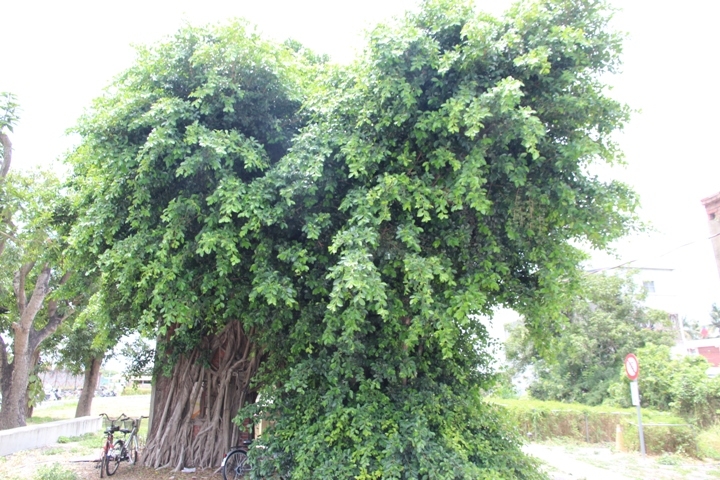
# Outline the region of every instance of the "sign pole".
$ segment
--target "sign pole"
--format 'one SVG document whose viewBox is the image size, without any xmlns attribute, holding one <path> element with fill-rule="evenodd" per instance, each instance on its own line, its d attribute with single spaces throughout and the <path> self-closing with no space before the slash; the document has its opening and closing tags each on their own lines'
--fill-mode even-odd
<svg viewBox="0 0 720 480">
<path fill-rule="evenodd" d="M 638 430 L 641 453 L 644 458 L 646 455 L 646 450 L 644 438 L 644 433 L 642 424 L 641 407 L 638 384 L 637 380 L 639 375 L 639 363 L 637 358 L 634 354 L 630 353 L 626 357 L 624 362 L 626 373 L 631 382 L 630 382 L 632 402 L 637 408 L 638 426 Z"/>
<path fill-rule="evenodd" d="M 633 397 L 633 402 L 636 406 L 637 411 L 638 427 L 640 446 L 642 457 L 646 457 L 646 450 L 644 438 L 644 432 L 642 422 L 641 410 L 641 406 L 639 396 L 638 382 L 635 380 L 631 382 L 631 393 Z M 636 399 L 637 396 L 637 402 Z"/>
</svg>

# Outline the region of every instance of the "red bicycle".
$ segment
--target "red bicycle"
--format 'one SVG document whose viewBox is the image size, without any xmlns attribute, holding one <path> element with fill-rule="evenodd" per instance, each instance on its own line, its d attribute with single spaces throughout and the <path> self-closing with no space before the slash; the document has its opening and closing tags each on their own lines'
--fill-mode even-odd
<svg viewBox="0 0 720 480">
<path fill-rule="evenodd" d="M 106 473 L 110 477 L 116 472 L 119 467 L 120 462 L 127 461 L 133 464 L 137 462 L 140 443 L 139 431 L 141 419 L 149 417 L 144 416 L 134 419 L 122 414 L 117 419 L 112 419 L 108 415 L 103 413 L 104 421 L 106 428 L 104 432 L 105 436 L 105 442 L 101 452 L 101 456 L 99 460 L 100 476 L 102 479 Z M 123 439 L 114 440 L 114 435 L 117 431 L 124 435 Z M 118 424 L 123 422 L 126 423 L 126 428 L 121 428 Z M 129 438 L 126 437 L 130 434 Z"/>
<path fill-rule="evenodd" d="M 115 462 L 113 462 L 115 456 L 114 447 L 114 433 L 120 431 L 120 426 L 115 423 L 124 420 L 125 416 L 123 413 L 116 419 L 112 419 L 106 413 L 101 413 L 100 416 L 104 417 L 103 423 L 106 428 L 104 432 L 106 438 L 101 453 L 99 461 L 100 474 L 100 478 L 104 478 L 105 472 L 109 476 L 115 474 L 116 468 L 111 471 L 109 469 L 110 464 Z"/>
</svg>

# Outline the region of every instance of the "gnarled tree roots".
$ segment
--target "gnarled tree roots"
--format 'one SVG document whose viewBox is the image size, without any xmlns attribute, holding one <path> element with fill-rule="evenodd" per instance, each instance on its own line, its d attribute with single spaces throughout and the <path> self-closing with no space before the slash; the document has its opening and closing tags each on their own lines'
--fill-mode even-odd
<svg viewBox="0 0 720 480">
<path fill-rule="evenodd" d="M 220 334 L 206 337 L 200 346 L 190 354 L 181 356 L 174 367 L 172 377 L 161 376 L 156 379 L 154 396 L 151 408 L 153 418 L 143 458 L 143 464 L 157 468 L 172 467 L 178 470 L 184 467 L 218 467 L 230 447 L 241 442 L 243 432 L 232 421 L 242 406 L 255 400 L 255 394 L 249 389 L 249 384 L 259 364 L 259 355 L 238 321 L 231 321 Z M 210 358 L 209 365 L 201 360 Z"/>
</svg>

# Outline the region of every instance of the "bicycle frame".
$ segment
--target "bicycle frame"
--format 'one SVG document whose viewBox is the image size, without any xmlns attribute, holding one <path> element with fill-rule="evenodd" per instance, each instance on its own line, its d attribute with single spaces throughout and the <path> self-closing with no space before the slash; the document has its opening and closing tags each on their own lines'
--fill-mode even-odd
<svg viewBox="0 0 720 480">
<path fill-rule="evenodd" d="M 112 419 L 105 414 L 100 414 L 105 418 L 109 425 L 105 431 L 105 442 L 101 452 L 100 465 L 100 477 L 103 478 L 105 473 L 109 476 L 114 475 L 121 461 L 136 462 L 138 457 L 138 451 L 140 447 L 139 436 L 139 430 L 142 418 L 149 418 L 144 416 L 134 419 L 128 417 L 123 413 L 116 419 Z M 131 421 L 132 429 L 123 429 L 116 423 Z M 119 432 L 124 435 L 122 439 L 115 440 L 115 432 Z"/>
<path fill-rule="evenodd" d="M 99 415 L 104 417 L 110 424 L 105 431 L 105 442 L 101 452 L 101 456 L 99 465 L 100 469 L 100 477 L 103 478 L 106 470 L 106 465 L 109 460 L 109 453 L 114 447 L 114 433 L 120 430 L 120 427 L 115 425 L 115 423 L 125 417 L 123 413 L 118 419 L 111 419 L 107 414 L 103 413 Z"/>
</svg>

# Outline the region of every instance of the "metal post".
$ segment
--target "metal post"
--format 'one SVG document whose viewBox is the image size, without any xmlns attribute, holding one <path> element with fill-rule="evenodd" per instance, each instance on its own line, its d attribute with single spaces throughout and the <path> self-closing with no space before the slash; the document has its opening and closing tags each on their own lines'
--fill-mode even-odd
<svg viewBox="0 0 720 480">
<path fill-rule="evenodd" d="M 644 434 L 642 422 L 641 412 L 641 408 L 638 389 L 637 386 L 637 380 L 631 382 L 631 390 L 635 390 L 633 396 L 638 396 L 634 400 L 635 405 L 636 405 L 638 421 L 638 429 L 640 444 L 641 453 L 644 458 L 646 455 L 646 450 L 644 438 Z"/>
</svg>

